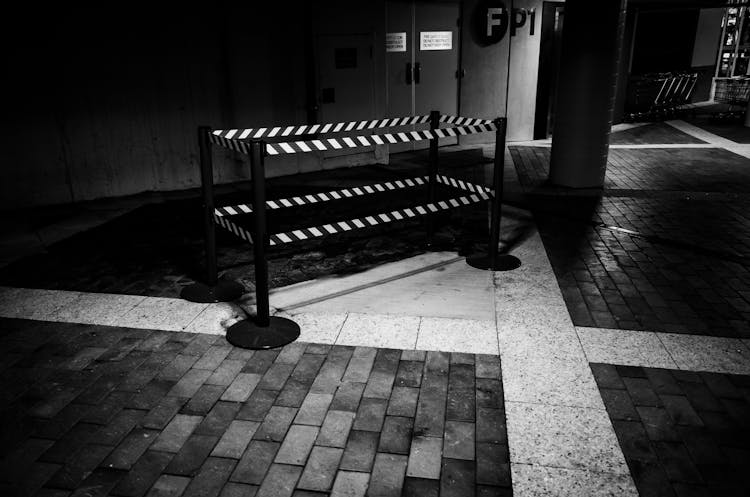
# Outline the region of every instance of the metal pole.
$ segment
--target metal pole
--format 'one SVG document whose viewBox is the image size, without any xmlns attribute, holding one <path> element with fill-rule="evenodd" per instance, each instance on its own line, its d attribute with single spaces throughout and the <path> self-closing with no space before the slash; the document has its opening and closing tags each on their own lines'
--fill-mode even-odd
<svg viewBox="0 0 750 497">
<path fill-rule="evenodd" d="M 494 195 L 491 206 L 490 244 L 488 250 L 491 266 L 494 267 L 496 263 L 499 240 L 501 216 L 501 207 L 503 196 L 504 148 L 505 150 L 506 126 L 506 118 L 497 118 L 494 122 L 496 128 L 494 166 L 493 171 L 493 183 Z"/>
<path fill-rule="evenodd" d="M 214 222 L 213 172 L 212 155 L 212 146 L 208 136 L 212 130 L 207 126 L 200 126 L 198 129 L 199 155 L 201 175 L 201 183 L 203 203 L 206 259 L 206 284 L 210 287 L 216 286 L 218 281 L 216 238 Z"/>
<path fill-rule="evenodd" d="M 430 140 L 429 151 L 428 181 L 429 189 L 429 203 L 433 203 L 436 199 L 436 189 L 438 166 L 438 139 L 436 135 Z M 440 120 L 440 115 L 439 111 L 430 111 L 430 129 L 434 130 L 439 128 Z M 428 245 L 432 245 L 432 240 L 434 233 L 434 213 L 428 217 Z"/>
<path fill-rule="evenodd" d="M 264 156 L 266 151 L 265 141 L 253 140 L 251 144 L 251 165 L 253 189 L 253 197 L 252 201 L 254 217 L 255 217 L 253 246 L 255 273 L 257 316 L 256 325 L 260 327 L 268 327 L 270 322 L 268 276 L 268 266 L 265 253 L 268 241 L 266 221 L 266 213 Z"/>
</svg>

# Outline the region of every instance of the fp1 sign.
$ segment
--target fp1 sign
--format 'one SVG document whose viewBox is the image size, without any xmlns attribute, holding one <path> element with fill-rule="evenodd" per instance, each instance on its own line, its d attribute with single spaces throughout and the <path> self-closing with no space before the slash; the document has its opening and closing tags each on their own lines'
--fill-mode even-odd
<svg viewBox="0 0 750 497">
<path fill-rule="evenodd" d="M 535 9 L 518 8 L 508 9 L 503 2 L 493 1 L 486 1 L 480 2 L 475 13 L 475 27 L 479 40 L 486 45 L 496 43 L 502 40 L 510 27 L 511 36 L 515 36 L 528 22 L 528 35 L 534 36 L 535 16 Z"/>
</svg>

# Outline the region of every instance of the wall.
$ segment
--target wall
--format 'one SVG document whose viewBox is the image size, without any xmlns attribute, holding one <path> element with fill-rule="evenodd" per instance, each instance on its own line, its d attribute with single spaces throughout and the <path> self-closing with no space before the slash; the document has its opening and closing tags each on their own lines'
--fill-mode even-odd
<svg viewBox="0 0 750 497">
<path fill-rule="evenodd" d="M 692 56 L 692 70 L 698 72 L 699 76 L 694 90 L 692 102 L 710 101 L 713 78 L 715 71 L 721 33 L 721 24 L 724 13 L 724 8 L 715 8 L 711 9 L 701 9 L 696 30 L 695 44 Z"/>
<path fill-rule="evenodd" d="M 485 16 L 481 0 L 465 0 L 463 4 L 462 21 L 462 66 L 466 73 L 461 82 L 460 95 L 460 115 L 490 119 L 506 115 L 506 93 L 508 80 L 510 91 L 507 110 L 508 124 L 507 141 L 532 140 L 533 134 L 542 13 L 542 0 L 515 0 L 514 7 L 536 9 L 534 36 L 529 35 L 529 21 L 511 38 L 510 30 L 500 42 L 485 47 L 476 35 L 475 16 Z M 489 133 L 462 138 L 461 143 L 489 142 L 495 139 Z M 507 71 L 510 46 L 510 76 Z M 505 5 L 511 5 L 508 0 Z"/>
</svg>

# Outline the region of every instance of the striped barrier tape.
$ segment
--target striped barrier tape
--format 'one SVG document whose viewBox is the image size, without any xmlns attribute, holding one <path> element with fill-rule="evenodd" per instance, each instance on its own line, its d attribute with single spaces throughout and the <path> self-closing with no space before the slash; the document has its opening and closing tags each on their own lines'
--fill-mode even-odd
<svg viewBox="0 0 750 497">
<path fill-rule="evenodd" d="M 450 124 L 457 126 L 462 125 L 490 124 L 494 122 L 491 120 L 476 118 L 472 118 L 456 116 L 444 115 L 440 115 L 440 122 Z"/>
<path fill-rule="evenodd" d="M 443 184 L 447 186 L 451 186 L 458 189 L 475 193 L 484 192 L 488 193 L 489 195 L 494 196 L 494 193 L 491 188 L 481 185 L 479 185 L 450 177 L 442 175 L 437 175 L 436 178 L 438 182 Z"/>
<path fill-rule="evenodd" d="M 277 209 L 315 203 L 354 197 L 419 186 L 426 184 L 428 176 L 423 176 L 375 184 L 361 186 L 326 192 L 275 200 L 270 200 L 266 201 L 266 207 L 270 209 Z M 215 215 L 220 216 L 229 216 L 252 213 L 252 206 L 249 204 L 240 204 L 232 206 L 221 207 L 215 208 Z"/>
<path fill-rule="evenodd" d="M 224 138 L 238 140 L 295 136 L 319 133 L 336 133 L 390 127 L 427 123 L 430 119 L 429 115 L 392 118 L 324 124 L 305 125 L 238 129 L 214 130 L 212 134 Z"/>
<path fill-rule="evenodd" d="M 234 234 L 244 240 L 252 244 L 253 240 L 249 232 L 238 226 L 224 217 L 218 214 L 216 209 L 214 213 L 214 218 L 215 222 L 221 226 Z"/>
<path fill-rule="evenodd" d="M 485 192 L 479 192 L 474 194 L 398 210 L 355 219 L 295 230 L 288 232 L 275 234 L 270 236 L 270 245 L 272 246 L 307 240 L 344 232 L 385 224 L 458 207 L 469 205 L 487 200 L 491 197 Z"/>
<path fill-rule="evenodd" d="M 333 138 L 319 140 L 288 142 L 266 144 L 267 155 L 275 155 L 297 153 L 305 153 L 313 151 L 336 150 L 347 148 L 357 148 L 378 145 L 402 143 L 465 135 L 484 132 L 495 131 L 495 124 L 480 124 L 430 130 L 413 131 L 366 136 L 362 135 L 337 139 Z"/>
</svg>

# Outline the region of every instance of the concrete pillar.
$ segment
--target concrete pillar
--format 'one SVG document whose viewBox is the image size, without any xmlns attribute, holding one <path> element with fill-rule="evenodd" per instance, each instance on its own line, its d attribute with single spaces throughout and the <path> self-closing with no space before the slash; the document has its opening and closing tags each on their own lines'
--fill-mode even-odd
<svg viewBox="0 0 750 497">
<path fill-rule="evenodd" d="M 558 78 L 551 156 L 550 182 L 556 185 L 577 188 L 602 187 L 604 182 L 616 91 L 616 84 L 625 18 L 626 0 L 600 0 L 596 2 L 585 0 L 567 0 L 565 4 L 560 71 Z"/>
</svg>

